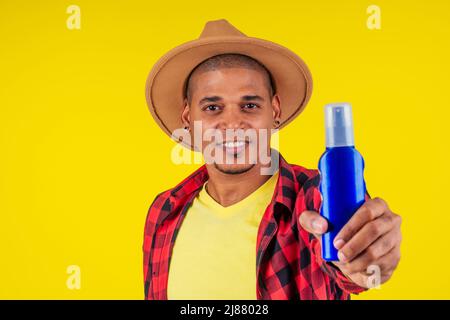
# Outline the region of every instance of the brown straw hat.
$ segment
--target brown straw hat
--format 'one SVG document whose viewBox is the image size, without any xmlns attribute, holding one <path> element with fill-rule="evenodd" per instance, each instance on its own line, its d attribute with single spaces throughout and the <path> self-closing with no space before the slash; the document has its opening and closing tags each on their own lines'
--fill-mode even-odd
<svg viewBox="0 0 450 320">
<path fill-rule="evenodd" d="M 225 19 L 207 22 L 199 38 L 180 45 L 169 51 L 156 62 L 148 76 L 146 84 L 146 98 L 149 109 L 157 124 L 170 136 L 175 129 L 183 128 L 181 114 L 183 109 L 184 91 L 187 79 L 191 71 L 199 64 L 209 58 L 220 54 L 233 53 L 247 55 L 263 64 L 270 72 L 274 82 L 276 90 L 280 97 L 281 109 L 280 128 L 284 127 L 303 111 L 311 95 L 312 89 L 312 79 L 309 69 L 300 57 L 285 47 L 269 41 L 247 36 L 237 29 Z"/>
</svg>

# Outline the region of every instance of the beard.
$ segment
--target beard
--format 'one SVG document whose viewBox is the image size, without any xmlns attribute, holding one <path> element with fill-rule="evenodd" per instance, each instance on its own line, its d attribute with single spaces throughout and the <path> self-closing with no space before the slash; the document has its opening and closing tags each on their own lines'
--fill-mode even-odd
<svg viewBox="0 0 450 320">
<path fill-rule="evenodd" d="M 256 164 L 251 164 L 231 165 L 226 165 L 214 163 L 214 167 L 219 171 L 226 174 L 233 174 L 231 175 L 241 174 L 246 172 L 252 169 L 255 165 Z"/>
</svg>

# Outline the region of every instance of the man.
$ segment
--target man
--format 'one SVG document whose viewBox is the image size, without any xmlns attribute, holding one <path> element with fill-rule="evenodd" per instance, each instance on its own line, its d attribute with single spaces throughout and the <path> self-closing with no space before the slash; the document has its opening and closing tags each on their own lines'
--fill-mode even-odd
<svg viewBox="0 0 450 320">
<path fill-rule="evenodd" d="M 150 206 L 145 227 L 144 242 L 144 275 L 146 299 L 345 299 L 370 288 L 369 267 L 377 266 L 382 284 L 388 280 L 399 263 L 401 237 L 399 216 L 391 211 L 385 201 L 379 198 L 371 199 L 366 193 L 366 200 L 336 237 L 334 244 L 339 251 L 339 261 L 327 262 L 321 258 L 321 235 L 328 230 L 327 220 L 319 215 L 321 196 L 318 188 L 320 179 L 319 171 L 290 164 L 275 150 L 270 147 L 270 135 L 294 119 L 305 107 L 311 94 L 311 76 L 305 63 L 294 53 L 283 47 L 268 41 L 247 37 L 225 20 L 207 22 L 199 39 L 184 44 L 170 51 L 155 64 L 147 80 L 147 100 L 151 113 L 160 127 L 187 147 L 203 153 L 206 163 L 176 186 L 159 194 Z M 206 132 L 223 133 L 222 137 L 208 138 Z M 270 161 L 262 161 L 265 152 Z M 257 134 L 242 135 L 243 131 Z M 229 132 L 239 132 L 232 137 Z"/>
</svg>

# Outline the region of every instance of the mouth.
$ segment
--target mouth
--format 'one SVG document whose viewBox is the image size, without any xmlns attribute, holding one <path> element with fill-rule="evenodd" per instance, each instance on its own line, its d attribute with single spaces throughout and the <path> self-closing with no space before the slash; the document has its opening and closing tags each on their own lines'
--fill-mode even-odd
<svg viewBox="0 0 450 320">
<path fill-rule="evenodd" d="M 226 153 L 232 154 L 235 155 L 240 153 L 245 150 L 245 148 L 249 145 L 249 141 L 242 140 L 238 140 L 236 141 L 226 141 L 222 143 L 217 144 L 218 147 L 222 147 Z"/>
</svg>

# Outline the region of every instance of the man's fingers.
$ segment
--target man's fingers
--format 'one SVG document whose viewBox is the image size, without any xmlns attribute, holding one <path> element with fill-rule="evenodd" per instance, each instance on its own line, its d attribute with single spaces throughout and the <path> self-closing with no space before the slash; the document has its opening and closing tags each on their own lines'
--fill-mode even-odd
<svg viewBox="0 0 450 320">
<path fill-rule="evenodd" d="M 341 248 L 339 252 L 339 256 L 343 258 L 341 261 L 350 261 L 356 257 L 373 243 L 379 238 L 391 230 L 392 230 L 395 225 L 392 222 L 393 217 L 389 215 L 382 215 L 382 216 L 374 220 L 367 223 Z"/>
<path fill-rule="evenodd" d="M 384 283 L 391 277 L 393 272 L 396 268 L 400 260 L 400 252 L 399 245 L 396 245 L 387 253 L 376 261 L 372 262 L 365 257 L 363 259 L 362 255 L 350 263 L 340 263 L 332 262 L 339 267 L 344 274 L 363 278 L 362 279 L 362 287 L 370 288 L 369 277 L 373 277 L 374 271 L 374 267 L 379 269 L 380 275 L 380 283 Z"/>
<path fill-rule="evenodd" d="M 347 271 L 351 273 L 365 272 L 370 265 L 378 265 L 383 273 L 391 270 L 395 268 L 398 263 L 400 256 L 399 244 L 391 238 L 396 236 L 391 232 L 377 240 L 375 245 L 369 248 L 355 259 L 348 263 L 344 263 Z"/>
<path fill-rule="evenodd" d="M 356 237 L 358 237 L 359 233 L 354 237 L 339 251 L 338 255 L 341 262 L 351 262 L 350 264 L 356 266 L 361 265 L 361 262 L 372 263 L 390 251 L 398 242 L 400 236 L 401 236 L 397 229 L 394 229 L 392 224 L 388 223 L 383 223 L 383 226 L 380 225 L 378 233 L 382 233 L 382 235 L 368 245 L 363 245 L 356 242 Z M 367 224 L 360 232 L 366 229 L 371 224 Z M 374 221 L 374 222 L 381 219 L 381 218 Z M 365 239 L 360 241 L 366 241 Z"/>
<path fill-rule="evenodd" d="M 317 235 L 315 236 L 319 236 L 326 232 L 328 228 L 328 223 L 326 219 L 321 216 L 318 212 L 312 211 L 305 211 L 301 213 L 299 220 L 300 224 L 304 230 L 305 229 L 307 232 Z"/>
<path fill-rule="evenodd" d="M 387 205 L 383 199 L 377 198 L 367 200 L 357 211 L 356 211 L 352 217 L 336 236 L 334 242 L 335 247 L 339 249 L 357 233 L 364 225 L 370 221 L 374 220 L 380 216 L 388 209 Z"/>
</svg>

